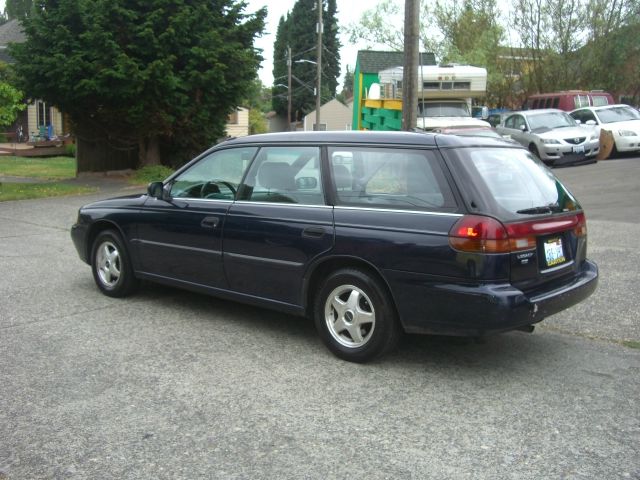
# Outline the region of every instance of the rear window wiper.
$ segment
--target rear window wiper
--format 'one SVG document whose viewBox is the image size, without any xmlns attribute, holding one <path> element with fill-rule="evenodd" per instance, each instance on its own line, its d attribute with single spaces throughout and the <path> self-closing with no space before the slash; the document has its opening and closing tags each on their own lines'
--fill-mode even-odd
<svg viewBox="0 0 640 480">
<path fill-rule="evenodd" d="M 562 211 L 559 205 L 556 203 L 542 206 L 538 206 L 519 210 L 516 211 L 516 213 L 521 214 L 542 214 Z"/>
</svg>

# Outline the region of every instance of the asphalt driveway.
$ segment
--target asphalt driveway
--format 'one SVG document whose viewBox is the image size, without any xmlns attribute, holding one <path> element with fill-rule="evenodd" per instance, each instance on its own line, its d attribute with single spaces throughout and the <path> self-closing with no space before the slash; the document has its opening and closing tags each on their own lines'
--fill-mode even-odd
<svg viewBox="0 0 640 480">
<path fill-rule="evenodd" d="M 585 303 L 546 320 L 534 334 L 510 333 L 481 340 L 415 336 L 405 338 L 397 352 L 373 364 L 357 365 L 337 360 L 319 343 L 311 321 L 149 284 L 128 300 L 111 299 L 98 293 L 89 268 L 79 260 L 68 235 L 79 206 L 104 195 L 0 203 L 0 479 L 149 479 L 278 479 L 282 478 L 337 479 L 640 479 L 640 349 L 625 347 L 623 341 L 640 341 L 638 264 L 640 159 L 623 159 L 556 171 L 587 208 L 590 257 L 601 266 L 600 289 Z"/>
</svg>

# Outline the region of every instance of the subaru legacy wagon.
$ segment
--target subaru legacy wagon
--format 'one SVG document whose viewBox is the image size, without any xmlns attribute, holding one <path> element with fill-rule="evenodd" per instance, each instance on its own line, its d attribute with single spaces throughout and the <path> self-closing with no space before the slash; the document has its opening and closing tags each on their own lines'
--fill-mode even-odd
<svg viewBox="0 0 640 480">
<path fill-rule="evenodd" d="M 585 214 L 575 196 L 528 150 L 498 139 L 404 132 L 300 132 L 249 136 L 223 142 L 194 159 L 164 181 L 149 184 L 147 193 L 100 201 L 82 207 L 70 234 L 81 259 L 91 266 L 96 286 L 107 296 L 122 297 L 132 293 L 142 279 L 313 318 L 321 339 L 337 357 L 363 363 L 394 348 L 401 333 L 478 336 L 514 330 L 532 331 L 536 323 L 587 298 L 597 287 L 598 267 L 587 259 L 587 228 Z"/>
</svg>

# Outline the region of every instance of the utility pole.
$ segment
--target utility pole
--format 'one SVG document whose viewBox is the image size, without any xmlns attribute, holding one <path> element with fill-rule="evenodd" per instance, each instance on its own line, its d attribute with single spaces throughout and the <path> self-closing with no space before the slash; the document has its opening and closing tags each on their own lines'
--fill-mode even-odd
<svg viewBox="0 0 640 480">
<path fill-rule="evenodd" d="M 288 102 L 288 109 L 287 118 L 288 122 L 287 127 L 287 131 L 291 131 L 291 121 L 292 99 L 292 91 L 291 93 L 292 85 L 292 61 L 291 50 L 290 46 L 287 46 L 287 56 L 288 78 L 288 88 L 287 92 Z"/>
<path fill-rule="evenodd" d="M 405 0 L 404 43 L 403 89 L 403 93 L 402 130 L 409 131 L 416 127 L 417 123 L 418 92 L 417 90 L 418 79 L 419 33 L 419 0 Z"/>
<path fill-rule="evenodd" d="M 322 58 L 322 44 L 323 22 L 322 16 L 323 12 L 323 0 L 316 0 L 316 6 L 318 15 L 317 26 L 317 75 L 316 98 L 316 113 L 315 130 L 320 130 L 320 118 L 321 96 Z"/>
</svg>

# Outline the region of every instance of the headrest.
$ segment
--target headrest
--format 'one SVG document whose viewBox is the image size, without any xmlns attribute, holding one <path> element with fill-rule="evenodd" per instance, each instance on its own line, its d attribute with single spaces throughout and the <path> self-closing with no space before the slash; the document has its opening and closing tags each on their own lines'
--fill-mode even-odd
<svg viewBox="0 0 640 480">
<path fill-rule="evenodd" d="M 351 174 L 346 166 L 338 164 L 339 165 L 333 165 L 333 172 L 336 185 L 336 188 L 341 189 L 348 188 L 352 188 L 352 179 Z"/>
<path fill-rule="evenodd" d="M 285 162 L 268 162 L 262 164 L 258 172 L 258 181 L 261 186 L 268 189 L 283 190 L 295 190 L 295 179 L 290 165 Z"/>
</svg>

